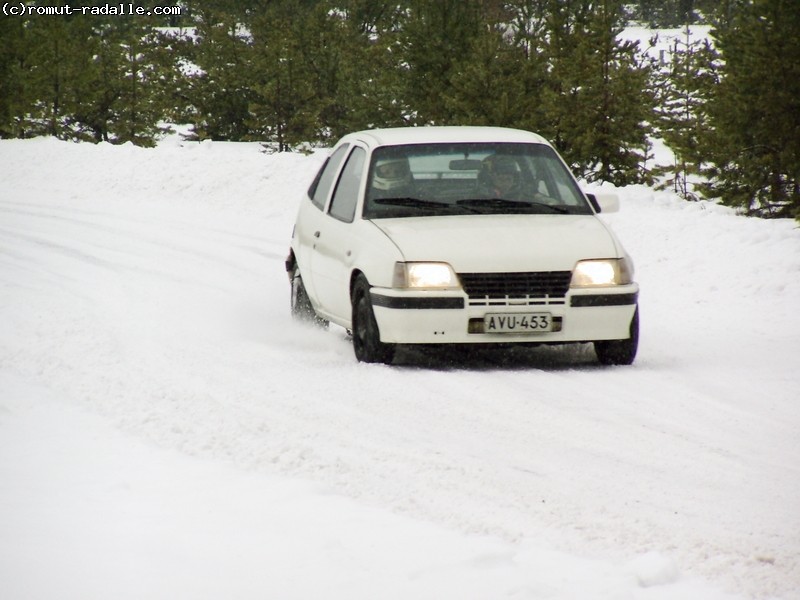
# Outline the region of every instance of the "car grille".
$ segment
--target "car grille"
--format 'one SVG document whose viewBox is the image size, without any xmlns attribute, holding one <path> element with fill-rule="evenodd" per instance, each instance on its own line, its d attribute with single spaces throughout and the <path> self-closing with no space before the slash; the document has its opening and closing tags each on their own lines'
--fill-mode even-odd
<svg viewBox="0 0 800 600">
<path fill-rule="evenodd" d="M 468 296 L 470 305 L 523 305 L 564 304 L 564 299 L 568 290 L 572 273 L 568 271 L 551 271 L 545 272 L 510 273 L 460 273 L 459 278 Z"/>
</svg>

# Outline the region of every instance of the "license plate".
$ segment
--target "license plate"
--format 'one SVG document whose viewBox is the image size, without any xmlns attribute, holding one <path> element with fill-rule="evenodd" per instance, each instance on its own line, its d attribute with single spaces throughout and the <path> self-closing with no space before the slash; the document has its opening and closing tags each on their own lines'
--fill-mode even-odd
<svg viewBox="0 0 800 600">
<path fill-rule="evenodd" d="M 498 313 L 494 314 L 487 314 L 484 318 L 484 329 L 485 333 L 524 333 L 549 332 L 553 330 L 553 320 L 550 313 Z"/>
</svg>

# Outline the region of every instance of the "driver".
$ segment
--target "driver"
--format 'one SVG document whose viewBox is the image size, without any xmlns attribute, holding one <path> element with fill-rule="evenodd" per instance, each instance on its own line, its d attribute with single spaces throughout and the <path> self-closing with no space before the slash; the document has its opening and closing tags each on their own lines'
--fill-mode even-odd
<svg viewBox="0 0 800 600">
<path fill-rule="evenodd" d="M 488 195 L 493 198 L 516 199 L 521 199 L 523 195 L 521 187 L 521 175 L 519 166 L 513 158 L 506 156 L 493 155 L 484 159 L 484 167 L 488 172 Z"/>
</svg>

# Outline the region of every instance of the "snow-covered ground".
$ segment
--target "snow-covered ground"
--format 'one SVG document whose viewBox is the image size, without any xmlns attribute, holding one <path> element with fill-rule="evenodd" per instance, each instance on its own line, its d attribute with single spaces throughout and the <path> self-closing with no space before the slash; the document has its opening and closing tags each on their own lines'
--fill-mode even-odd
<svg viewBox="0 0 800 600">
<path fill-rule="evenodd" d="M 713 44 L 713 38 L 711 34 L 712 27 L 708 25 L 693 25 L 686 27 L 667 29 L 652 29 L 641 26 L 633 26 L 627 27 L 617 36 L 620 41 L 637 42 L 641 51 L 650 58 L 662 63 L 668 63 L 671 59 L 671 55 L 676 49 L 676 43 L 678 51 L 686 51 L 688 47 L 702 44 L 707 41 Z"/>
<path fill-rule="evenodd" d="M 429 356 L 405 353 L 394 367 L 357 364 L 345 331 L 307 328 L 290 321 L 284 262 L 297 203 L 323 156 L 264 155 L 257 144 L 182 144 L 173 137 L 154 149 L 69 144 L 48 139 L 0 142 L 0 596 L 4 599 L 420 599 L 800 599 L 800 231 L 793 222 L 750 220 L 708 203 L 691 204 L 644 187 L 620 188 L 622 211 L 606 217 L 635 258 L 641 291 L 642 337 L 638 361 L 630 368 L 600 368 L 588 348 Z"/>
</svg>

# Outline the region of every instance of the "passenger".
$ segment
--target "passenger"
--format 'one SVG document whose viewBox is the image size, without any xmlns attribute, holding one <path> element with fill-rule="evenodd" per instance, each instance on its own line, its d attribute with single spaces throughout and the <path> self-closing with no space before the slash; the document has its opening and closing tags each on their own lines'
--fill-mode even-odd
<svg viewBox="0 0 800 600">
<path fill-rule="evenodd" d="M 404 197 L 414 197 L 414 183 L 408 160 L 406 157 L 378 159 L 375 166 L 372 181 L 372 191 L 370 195 L 373 198 Z"/>
</svg>

